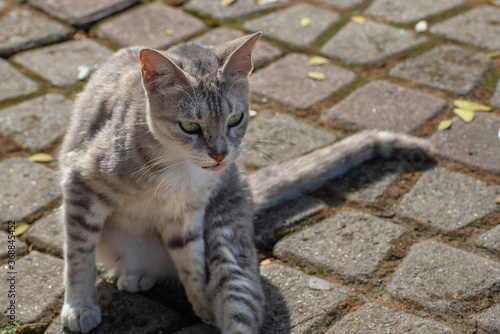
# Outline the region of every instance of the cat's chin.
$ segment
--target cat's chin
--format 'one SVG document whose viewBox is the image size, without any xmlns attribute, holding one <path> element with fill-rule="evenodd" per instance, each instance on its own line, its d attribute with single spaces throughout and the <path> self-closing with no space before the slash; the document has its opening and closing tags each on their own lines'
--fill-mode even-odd
<svg viewBox="0 0 500 334">
<path fill-rule="evenodd" d="M 201 168 L 208 171 L 220 171 L 227 166 L 227 163 L 221 163 L 214 165 L 210 166 L 206 166 L 202 167 Z"/>
</svg>

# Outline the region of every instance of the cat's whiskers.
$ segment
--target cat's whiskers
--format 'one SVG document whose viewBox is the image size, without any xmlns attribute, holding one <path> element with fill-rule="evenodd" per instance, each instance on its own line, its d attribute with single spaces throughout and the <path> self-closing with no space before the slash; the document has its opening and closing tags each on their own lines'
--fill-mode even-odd
<svg viewBox="0 0 500 334">
<path fill-rule="evenodd" d="M 142 172 L 138 180 L 139 181 L 152 169 L 159 165 L 169 162 L 177 161 L 181 158 L 183 158 L 187 155 L 183 154 L 176 154 L 178 155 L 161 156 L 153 159 L 147 163 L 142 166 L 139 170 L 130 175 L 129 179 L 130 179 L 136 174 Z"/>
<path fill-rule="evenodd" d="M 164 172 L 171 167 L 176 167 L 176 165 L 180 165 L 181 166 L 176 168 L 172 171 L 169 171 L 169 173 L 165 175 L 162 175 L 163 177 L 162 181 L 158 184 L 155 190 L 154 195 L 156 197 L 157 197 L 157 193 L 160 188 L 167 180 L 171 182 L 167 185 L 165 189 L 167 191 L 172 190 L 180 183 L 178 182 L 182 180 L 181 176 L 183 175 L 184 169 L 183 167 L 188 166 L 191 164 L 187 161 L 183 161 L 185 162 L 181 163 L 169 166 L 168 166 L 160 171 Z"/>
</svg>

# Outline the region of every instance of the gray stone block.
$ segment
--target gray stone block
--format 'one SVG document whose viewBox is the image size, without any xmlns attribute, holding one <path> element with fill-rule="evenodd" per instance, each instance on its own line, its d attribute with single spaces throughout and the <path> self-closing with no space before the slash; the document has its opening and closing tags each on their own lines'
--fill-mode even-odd
<svg viewBox="0 0 500 334">
<path fill-rule="evenodd" d="M 33 223 L 27 233 L 26 240 L 36 248 L 40 250 L 52 253 L 62 257 L 64 244 L 64 228 L 61 215 L 61 209 L 57 209 L 47 216 Z"/>
<path fill-rule="evenodd" d="M 0 109 L 0 133 L 5 136 L 10 136 L 19 145 L 32 151 L 48 146 L 56 139 L 62 136 L 65 132 L 73 106 L 73 102 L 60 95 L 48 94 L 41 97 L 24 102 L 5 109 Z"/>
<path fill-rule="evenodd" d="M 64 264 L 63 260 L 44 254 L 36 252 L 31 252 L 30 254 L 22 258 L 16 260 L 14 268 L 7 268 L 3 265 L 0 269 L 3 280 L 0 280 L 0 291 L 5 292 L 0 295 L 0 303 L 6 307 L 2 307 L 2 316 L 6 317 L 8 312 L 6 308 L 13 299 L 15 300 L 15 311 L 16 319 L 20 324 L 33 323 L 38 321 L 51 312 L 51 309 L 61 297 L 64 291 L 63 274 Z M 7 278 L 10 278 L 15 275 L 13 282 L 15 286 L 15 298 L 8 298 L 8 291 L 12 288 L 11 283 Z"/>
<path fill-rule="evenodd" d="M 497 83 L 495 92 L 494 93 L 490 100 L 491 104 L 492 105 L 498 108 L 500 108 L 500 79 Z"/>
<path fill-rule="evenodd" d="M 364 305 L 359 309 L 347 315 L 333 325 L 326 334 L 382 333 L 387 334 L 399 334 L 403 333 L 412 334 L 454 334 L 451 329 L 436 322 L 421 318 L 411 314 L 404 313 L 388 307 L 371 303 Z"/>
<path fill-rule="evenodd" d="M 112 55 L 113 52 L 90 39 L 78 41 L 71 41 L 30 51 L 24 52 L 15 56 L 14 61 L 24 66 L 48 80 L 54 85 L 58 86 L 67 87 L 74 85 L 78 80 L 78 67 L 82 65 L 86 65 L 93 70 L 97 69 L 104 62 Z"/>
<path fill-rule="evenodd" d="M 353 277 L 359 277 L 372 274 L 380 265 L 388 255 L 392 249 L 390 241 L 401 237 L 405 232 L 404 228 L 379 218 L 366 214 L 354 212 L 344 212 L 283 239 L 278 242 L 274 249 L 274 253 L 283 258 L 292 258 L 308 264 L 325 269 L 331 272 Z"/>
<path fill-rule="evenodd" d="M 365 11 L 364 14 L 400 23 L 412 23 L 457 7 L 464 6 L 467 4 L 467 0 L 448 0 L 444 1 L 424 0 L 415 0 L 411 1 L 403 0 L 374 0 L 371 4 Z"/>
<path fill-rule="evenodd" d="M 495 50 L 500 49 L 500 8 L 496 8 L 492 6 L 479 6 L 467 12 L 453 17 L 443 22 L 433 25 L 430 29 L 430 33 L 441 35 L 451 39 L 485 48 L 491 50 Z"/>
<path fill-rule="evenodd" d="M 13 10 L 0 19 L 0 55 L 6 55 L 50 43 L 62 41 L 72 32 L 64 26 L 56 22 L 34 14 L 26 10 Z"/>
<path fill-rule="evenodd" d="M 477 321 L 479 325 L 480 326 L 492 332 L 492 333 L 496 334 L 500 333 L 500 305 L 497 305 L 482 313 L 477 317 Z"/>
<path fill-rule="evenodd" d="M 442 99 L 408 88 L 400 86 L 385 81 L 377 80 L 369 83 L 356 90 L 347 97 L 332 107 L 329 111 L 327 117 L 333 122 L 354 129 L 371 129 L 388 130 L 400 132 L 412 132 L 432 118 L 449 108 L 449 103 Z"/>
<path fill-rule="evenodd" d="M 286 2 L 286 0 L 279 0 L 273 3 L 263 5 L 259 5 L 255 0 L 239 0 L 228 6 L 223 6 L 220 0 L 192 0 L 183 6 L 187 10 L 197 12 L 203 15 L 209 15 L 215 19 L 219 20 L 223 20 L 242 17 L 278 6 Z"/>
<path fill-rule="evenodd" d="M 339 59 L 345 63 L 354 64 L 374 64 L 392 56 L 410 49 L 427 41 L 426 37 L 420 36 L 413 32 L 396 28 L 385 24 L 368 21 L 362 24 L 351 22 L 348 23 L 321 48 L 321 52 L 331 58 Z"/>
<path fill-rule="evenodd" d="M 479 236 L 477 243 L 480 246 L 492 251 L 500 251 L 500 225 Z M 499 207 L 498 204 L 497 207 Z"/>
<path fill-rule="evenodd" d="M 237 38 L 241 37 L 245 35 L 244 33 L 238 30 L 231 29 L 225 28 L 218 28 L 207 32 L 207 33 L 192 40 L 191 41 L 206 45 L 219 45 Z M 252 54 L 252 59 L 255 69 L 261 66 L 265 63 L 281 55 L 282 53 L 279 49 L 261 40 L 257 42 L 257 43 Z"/>
<path fill-rule="evenodd" d="M 3 186 L 0 195 L 0 222 L 5 222 L 11 220 L 20 220 L 39 210 L 61 196 L 61 191 L 58 180 L 58 176 L 56 172 L 38 163 L 30 162 L 23 158 L 12 158 L 0 163 L 0 182 Z"/>
<path fill-rule="evenodd" d="M 340 15 L 338 13 L 306 4 L 301 4 L 283 10 L 277 11 L 261 17 L 248 21 L 243 25 L 246 30 L 257 31 L 262 30 L 264 34 L 285 42 L 296 47 L 305 47 L 309 45 L 332 25 L 340 19 Z M 307 27 L 301 26 L 300 20 L 305 17 L 309 18 L 311 22 Z"/>
<path fill-rule="evenodd" d="M 288 115 L 265 111 L 259 113 L 249 124 L 244 140 L 242 158 L 246 161 L 260 167 L 266 166 L 291 159 L 300 156 L 313 150 L 331 143 L 335 142 L 335 136 L 325 131 L 317 129 L 310 125 L 301 122 Z"/>
<path fill-rule="evenodd" d="M 36 92 L 38 89 L 38 84 L 28 78 L 12 66 L 5 60 L 0 58 L 0 101 L 1 101 L 26 95 Z"/>
<path fill-rule="evenodd" d="M 281 205 L 260 211 L 256 215 L 254 221 L 255 240 L 258 247 L 266 248 L 274 244 L 277 240 L 276 232 L 280 229 L 292 227 L 308 217 L 314 215 L 328 207 L 322 200 L 309 196 L 300 196 Z"/>
<path fill-rule="evenodd" d="M 138 45 L 156 49 L 160 49 L 175 44 L 199 31 L 205 27 L 204 23 L 200 20 L 188 14 L 177 8 L 158 3 L 151 3 L 137 8 L 115 17 L 105 22 L 99 26 L 99 33 L 121 46 L 134 46 Z M 172 30 L 168 34 L 166 30 Z"/>
<path fill-rule="evenodd" d="M 29 4 L 42 10 L 53 16 L 77 26 L 82 26 L 87 27 L 91 24 L 103 18 L 113 14 L 139 2 L 138 0 L 106 0 L 92 1 L 70 0 L 59 0 L 55 1 L 51 0 L 29 0 Z"/>
<path fill-rule="evenodd" d="M 481 218 L 498 210 L 498 206 L 495 202 L 495 198 L 500 194 L 500 186 L 488 186 L 485 182 L 457 173 L 447 171 L 443 169 L 436 168 L 424 173 L 408 194 L 403 197 L 398 210 L 398 214 L 421 222 L 437 229 L 447 232 L 462 228 Z"/>
<path fill-rule="evenodd" d="M 477 297 L 491 289 L 495 289 L 500 283 L 500 264 L 496 262 L 432 241 L 425 241 L 412 246 L 410 251 L 398 268 L 387 288 L 391 295 L 416 301 L 428 309 L 438 312 L 445 313 L 452 312 L 461 306 L 467 300 Z"/>
<path fill-rule="evenodd" d="M 266 322 L 263 330 L 263 334 L 280 333 L 288 333 L 292 334 L 311 333 L 323 326 L 341 302 L 351 296 L 349 292 L 336 284 L 316 277 L 310 276 L 291 268 L 276 264 L 270 264 L 260 268 L 261 274 L 264 278 L 264 289 L 267 301 L 265 315 Z M 292 328 L 288 329 L 293 324 Z"/>
<path fill-rule="evenodd" d="M 22 254 L 27 251 L 28 247 L 24 242 L 20 240 L 16 237 L 10 235 L 2 230 L 0 230 L 0 260 L 6 259 L 8 256 L 9 246 L 11 246 L 15 247 L 15 254 L 18 256 Z M 9 239 L 9 237 L 13 237 L 15 239 Z"/>
<path fill-rule="evenodd" d="M 496 174 L 500 174 L 500 156 L 498 153 L 500 150 L 500 143 L 498 136 L 498 131 L 500 128 L 500 117 L 484 112 L 475 112 L 475 119 L 470 123 L 465 123 L 457 117 L 453 117 L 451 128 L 444 131 L 438 131 L 431 136 L 430 141 L 436 149 L 437 154 L 443 157 L 482 169 Z"/>
<path fill-rule="evenodd" d="M 366 1 L 364 0 L 317 0 L 320 2 L 328 4 L 334 6 L 342 8 L 348 8 L 348 9 L 356 7 L 360 5 Z"/>
<path fill-rule="evenodd" d="M 289 54 L 281 59 L 272 63 L 265 68 L 252 74 L 250 78 L 250 86 L 251 92 L 261 97 L 272 99 L 288 107 L 302 110 L 307 109 L 322 101 L 340 89 L 350 84 L 356 78 L 356 74 L 341 67 L 330 64 L 315 66 L 308 65 L 309 57 L 302 54 Z M 321 81 L 315 80 L 308 77 L 308 72 L 319 72 L 325 74 L 325 80 Z"/>
<path fill-rule="evenodd" d="M 493 62 L 485 54 L 451 45 L 441 45 L 417 57 L 397 65 L 390 70 L 390 75 L 403 78 L 412 81 L 431 87 L 451 92 L 457 94 L 465 95 L 471 92 L 478 84 L 483 75 L 493 66 Z"/>
</svg>

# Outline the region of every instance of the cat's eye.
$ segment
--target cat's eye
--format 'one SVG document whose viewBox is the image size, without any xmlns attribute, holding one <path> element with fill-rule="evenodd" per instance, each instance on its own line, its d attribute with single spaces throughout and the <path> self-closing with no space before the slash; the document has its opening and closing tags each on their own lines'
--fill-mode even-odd
<svg viewBox="0 0 500 334">
<path fill-rule="evenodd" d="M 190 134 L 197 133 L 200 129 L 200 128 L 199 124 L 190 122 L 181 122 L 180 125 L 181 129 Z"/>
<path fill-rule="evenodd" d="M 234 115 L 229 118 L 229 126 L 235 126 L 241 121 L 243 117 L 243 113 L 239 113 Z"/>
</svg>

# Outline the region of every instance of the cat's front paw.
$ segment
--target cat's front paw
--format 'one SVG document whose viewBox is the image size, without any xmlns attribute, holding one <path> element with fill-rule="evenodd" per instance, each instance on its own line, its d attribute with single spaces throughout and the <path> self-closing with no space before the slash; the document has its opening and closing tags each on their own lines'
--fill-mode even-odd
<svg viewBox="0 0 500 334">
<path fill-rule="evenodd" d="M 61 312 L 63 326 L 67 328 L 72 331 L 86 333 L 96 327 L 101 321 L 101 311 L 97 305 L 85 306 L 73 306 L 65 303 Z"/>
</svg>

